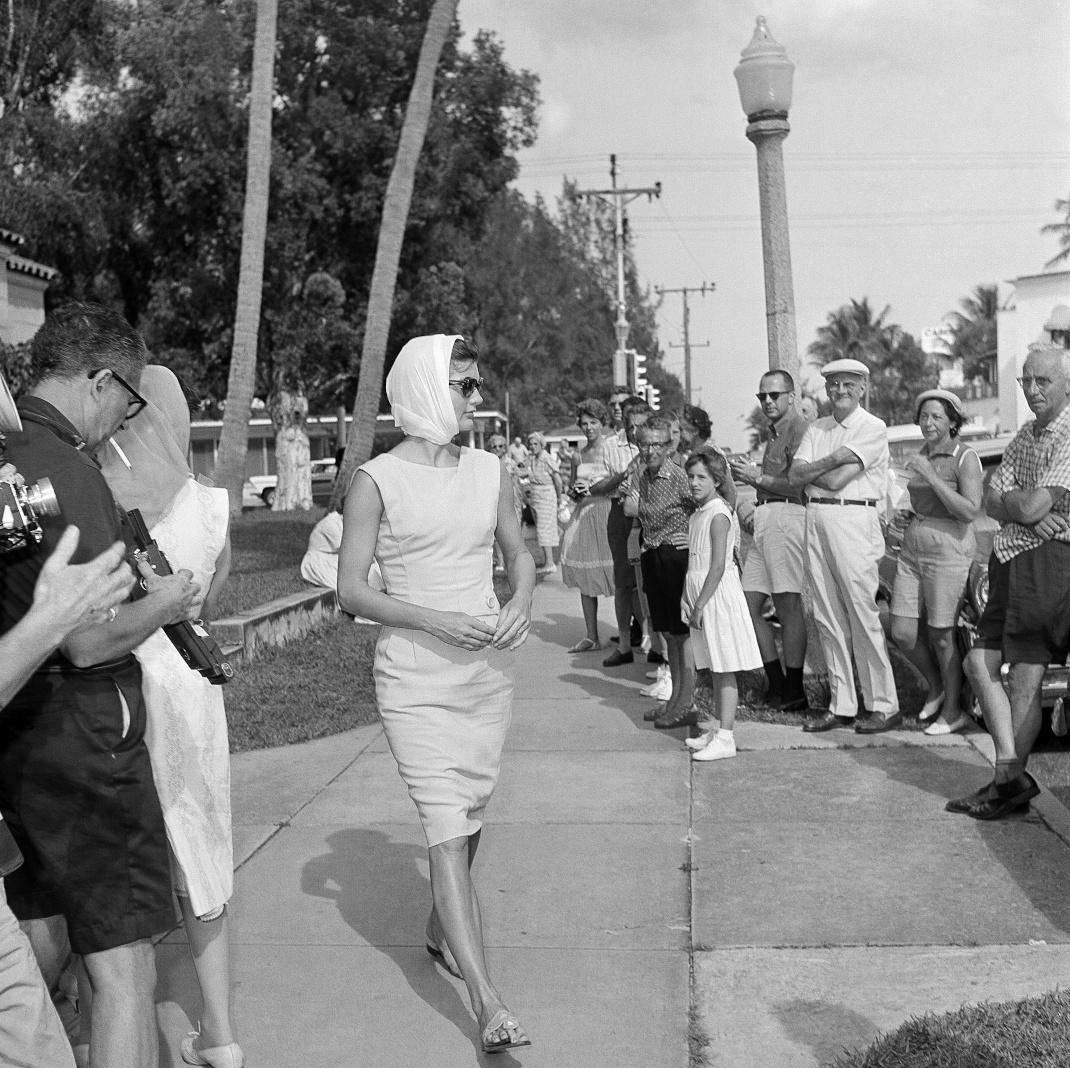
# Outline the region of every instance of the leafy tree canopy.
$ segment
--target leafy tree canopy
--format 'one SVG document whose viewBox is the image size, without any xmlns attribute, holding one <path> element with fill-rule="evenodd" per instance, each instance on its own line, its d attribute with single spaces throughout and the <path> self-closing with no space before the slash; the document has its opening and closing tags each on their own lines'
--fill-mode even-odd
<svg viewBox="0 0 1070 1068">
<path fill-rule="evenodd" d="M 828 314 L 826 324 L 818 328 L 815 339 L 807 348 L 811 363 L 820 368 L 834 359 L 849 358 L 860 360 L 870 368 L 870 379 L 867 407 L 890 425 L 912 422 L 914 414 L 914 398 L 918 393 L 937 385 L 939 377 L 935 363 L 925 354 L 912 336 L 896 324 L 887 321 L 890 306 L 876 314 L 865 297 L 860 301 L 855 299 Z"/>
<path fill-rule="evenodd" d="M 19 77 L 5 64 L 0 121 L 0 222 L 26 235 L 33 255 L 60 268 L 48 299 L 92 299 L 118 306 L 145 335 L 155 358 L 172 366 L 197 393 L 217 402 L 225 396 L 237 282 L 255 0 L 62 0 L 22 0 L 4 8 L 16 16 L 9 54 L 26 58 Z M 563 196 L 554 213 L 508 189 L 517 172 L 515 152 L 535 142 L 539 85 L 535 74 L 510 68 L 494 35 L 480 31 L 463 48 L 457 23 L 440 61 L 431 122 L 417 176 L 402 255 L 388 352 L 395 354 L 410 335 L 444 330 L 473 332 L 483 349 L 492 390 L 488 402 L 503 405 L 505 389 L 522 426 L 571 420 L 571 398 L 610 390 L 615 290 L 612 215 L 601 206 Z M 266 397 L 279 377 L 299 376 L 315 406 L 350 405 L 355 390 L 367 297 L 385 191 L 432 0 L 280 0 L 271 186 L 257 393 Z M 651 378 L 671 405 L 676 379 L 661 377 L 652 303 L 639 287 L 630 248 L 626 257 L 631 345 L 651 356 Z M 329 278 L 343 299 L 316 304 L 321 279 Z"/>
</svg>

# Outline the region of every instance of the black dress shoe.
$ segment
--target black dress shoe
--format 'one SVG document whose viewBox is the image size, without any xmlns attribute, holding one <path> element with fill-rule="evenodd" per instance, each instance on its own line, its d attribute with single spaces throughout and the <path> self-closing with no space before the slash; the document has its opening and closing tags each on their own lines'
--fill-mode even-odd
<svg viewBox="0 0 1070 1068">
<path fill-rule="evenodd" d="M 659 705 L 644 712 L 643 719 L 646 722 L 653 722 L 661 716 L 663 711 L 663 705 Z"/>
<path fill-rule="evenodd" d="M 697 713 L 693 708 L 688 710 L 659 716 L 654 721 L 654 726 L 658 729 L 674 729 L 680 727 L 688 727 L 697 726 L 698 720 Z"/>
<path fill-rule="evenodd" d="M 839 728 L 850 728 L 853 722 L 853 717 L 839 716 L 829 710 L 823 714 L 809 720 L 803 724 L 802 731 L 810 733 L 823 732 Z"/>
<path fill-rule="evenodd" d="M 901 712 L 886 714 L 874 712 L 866 718 L 857 722 L 855 726 L 856 733 L 865 734 L 871 734 L 882 733 L 900 727 L 903 721 L 903 717 Z"/>
<path fill-rule="evenodd" d="M 986 800 L 994 783 L 986 783 L 976 791 L 964 797 L 949 800 L 945 805 L 945 811 L 957 814 L 967 814 L 975 807 Z"/>
<path fill-rule="evenodd" d="M 659 665 L 667 663 L 665 657 L 657 651 L 651 650 L 647 655 L 646 659 L 648 664 L 652 664 Z"/>
<path fill-rule="evenodd" d="M 808 698 L 804 695 L 796 697 L 784 697 L 780 699 L 779 710 L 782 712 L 797 713 L 804 713 L 809 711 Z"/>
<path fill-rule="evenodd" d="M 630 664 L 634 662 L 634 654 L 629 650 L 626 654 L 618 649 L 612 652 L 602 663 L 604 667 L 614 667 L 626 664 Z"/>
<path fill-rule="evenodd" d="M 1002 818 L 1017 810 L 1028 806 L 1030 800 L 1039 794 L 1040 789 L 1035 779 L 1028 772 L 1023 772 L 1012 780 L 1004 783 L 995 783 L 984 799 L 974 806 L 967 810 L 967 814 L 978 820 L 994 820 Z"/>
</svg>

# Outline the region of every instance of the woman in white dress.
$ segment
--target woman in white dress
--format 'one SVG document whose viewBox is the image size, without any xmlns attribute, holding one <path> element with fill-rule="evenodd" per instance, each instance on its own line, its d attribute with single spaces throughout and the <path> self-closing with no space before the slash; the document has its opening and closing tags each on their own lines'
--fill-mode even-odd
<svg viewBox="0 0 1070 1068">
<path fill-rule="evenodd" d="M 182 1041 L 182 1057 L 187 1063 L 222 1068 L 241 1068 L 245 1061 L 231 1024 L 229 942 L 226 906 L 233 892 L 229 745 L 222 690 L 190 668 L 161 629 L 134 650 L 142 668 L 147 717 L 146 740 L 172 855 L 172 876 L 202 996 L 199 1031 Z M 179 382 L 167 367 L 147 366 L 142 377 L 140 390 L 149 403 L 137 420 L 124 425 L 102 453 L 104 474 L 117 501 L 127 510 L 137 508 L 173 570 L 190 570 L 204 597 L 199 614 L 206 619 L 230 569 L 228 492 L 196 481 L 186 461 L 190 432 L 189 408 Z"/>
<path fill-rule="evenodd" d="M 407 435 L 398 446 L 361 466 L 346 497 L 338 585 L 339 602 L 345 610 L 383 623 L 374 663 L 377 702 L 390 748 L 418 811 L 428 846 L 433 904 L 426 931 L 426 946 L 433 959 L 466 982 L 484 1053 L 531 1044 L 518 1020 L 507 1008 L 487 972 L 478 899 L 470 872 L 482 829 L 484 811 L 496 783 L 512 704 L 511 655 L 527 638 L 535 577 L 533 560 L 524 546 L 514 506 L 512 477 L 491 453 L 452 444 L 454 436 L 473 427 L 472 414 L 481 400 L 475 352 L 457 335 L 414 338 L 404 346 L 387 378 L 386 389 L 395 421 Z M 491 577 L 492 545 L 499 545 L 514 595 L 500 607 Z M 366 581 L 373 558 L 377 561 L 387 590 L 377 592 Z"/>
</svg>

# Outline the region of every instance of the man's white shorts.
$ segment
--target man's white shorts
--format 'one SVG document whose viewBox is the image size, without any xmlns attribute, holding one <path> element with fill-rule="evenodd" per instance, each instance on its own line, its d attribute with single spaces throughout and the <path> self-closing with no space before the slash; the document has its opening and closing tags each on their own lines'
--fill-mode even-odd
<svg viewBox="0 0 1070 1068">
<path fill-rule="evenodd" d="M 745 561 L 742 576 L 742 587 L 745 592 L 776 593 L 802 593 L 805 571 L 805 530 L 806 510 L 803 505 L 783 502 L 772 502 L 757 506 L 754 515 L 754 541 Z"/>
</svg>

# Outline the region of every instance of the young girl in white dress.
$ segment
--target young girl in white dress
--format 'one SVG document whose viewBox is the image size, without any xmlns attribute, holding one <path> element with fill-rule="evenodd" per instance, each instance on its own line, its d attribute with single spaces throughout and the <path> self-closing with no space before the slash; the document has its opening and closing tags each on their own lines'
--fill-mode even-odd
<svg viewBox="0 0 1070 1068">
<path fill-rule="evenodd" d="M 733 730 L 738 697 L 735 672 L 759 668 L 763 665 L 733 554 L 740 541 L 740 528 L 736 516 L 724 498 L 724 488 L 729 479 L 726 461 L 720 454 L 705 450 L 694 453 L 685 464 L 692 496 L 698 508 L 689 519 L 689 559 L 680 611 L 688 623 L 696 668 L 709 668 L 712 676 L 718 725 L 698 738 L 686 740 L 696 761 L 708 761 L 734 757 L 736 752 Z"/>
</svg>

